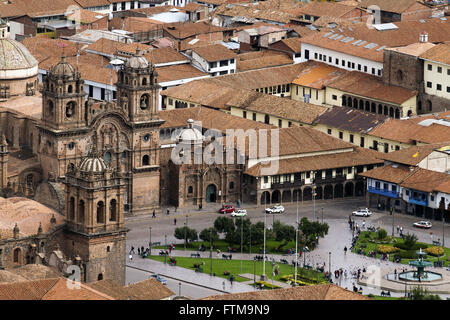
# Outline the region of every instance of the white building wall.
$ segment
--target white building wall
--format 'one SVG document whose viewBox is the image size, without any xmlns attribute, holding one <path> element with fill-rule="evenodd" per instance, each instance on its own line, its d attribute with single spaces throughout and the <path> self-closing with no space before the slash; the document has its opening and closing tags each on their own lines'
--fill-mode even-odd
<svg viewBox="0 0 450 320">
<path fill-rule="evenodd" d="M 450 99 L 450 66 L 445 64 L 437 63 L 431 61 L 425 60 L 424 63 L 424 81 L 425 93 L 448 99 Z M 428 70 L 429 66 L 431 66 L 431 70 Z M 439 91 L 438 85 L 440 85 L 440 89 Z M 432 84 L 430 89 L 429 84 Z M 438 72 L 439 69 L 442 72 Z"/>
<path fill-rule="evenodd" d="M 332 66 L 351 71 L 358 71 L 377 76 L 382 76 L 383 64 L 382 62 L 373 61 L 339 52 L 315 46 L 310 44 L 302 43 L 302 57 L 305 57 L 305 53 L 308 49 L 309 53 L 309 60 L 321 61 L 322 62 Z M 349 61 L 354 64 L 354 67 L 348 66 Z M 345 61 L 345 66 L 341 65 L 343 60 Z M 361 70 L 358 70 L 358 65 L 361 65 Z M 373 67 L 376 73 L 372 73 L 372 69 Z M 368 67 L 366 72 L 364 66 Z M 361 50 L 371 50 L 362 48 Z M 317 52 L 317 58 L 314 56 Z M 322 55 L 322 59 L 320 59 L 320 55 Z M 336 63 L 336 59 L 338 59 L 338 63 Z M 379 75 L 378 70 L 381 70 Z M 329 61 L 331 56 L 331 62 Z"/>
</svg>

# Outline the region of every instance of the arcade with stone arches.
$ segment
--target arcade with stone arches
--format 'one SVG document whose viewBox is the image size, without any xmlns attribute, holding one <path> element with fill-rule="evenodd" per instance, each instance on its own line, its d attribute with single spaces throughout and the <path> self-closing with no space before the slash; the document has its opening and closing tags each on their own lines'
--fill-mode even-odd
<svg viewBox="0 0 450 320">
<path fill-rule="evenodd" d="M 305 185 L 297 188 L 290 188 L 263 190 L 259 191 L 258 201 L 258 205 L 289 203 L 308 201 L 313 201 L 313 189 L 312 185 Z M 364 180 L 356 180 L 354 181 L 350 181 L 339 183 L 333 183 L 317 185 L 315 189 L 316 195 L 314 200 L 325 200 L 342 199 L 351 197 L 364 196 L 365 194 L 365 185 Z"/>
</svg>

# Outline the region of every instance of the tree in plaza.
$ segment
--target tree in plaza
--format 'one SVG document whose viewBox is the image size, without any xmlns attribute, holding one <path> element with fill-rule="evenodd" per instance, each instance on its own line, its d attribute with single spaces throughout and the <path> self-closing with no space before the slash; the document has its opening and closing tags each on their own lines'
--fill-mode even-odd
<svg viewBox="0 0 450 320">
<path fill-rule="evenodd" d="M 250 228 L 250 229 L 251 237 L 250 235 L 251 243 L 252 245 L 261 244 L 264 242 L 264 223 L 262 222 L 257 222 L 256 224 L 252 224 Z"/>
<path fill-rule="evenodd" d="M 230 231 L 234 230 L 235 226 L 234 225 L 233 219 L 224 216 L 222 217 L 218 217 L 214 222 L 214 227 L 217 231 L 219 233 L 227 233 Z"/>
<path fill-rule="evenodd" d="M 303 236 L 304 245 L 311 247 L 318 242 L 318 238 L 322 238 L 328 233 L 329 225 L 326 223 L 321 223 L 317 221 L 310 221 L 305 217 L 300 220 L 299 226 L 299 230 Z"/>
<path fill-rule="evenodd" d="M 411 299 L 414 300 L 441 300 L 441 298 L 437 295 L 430 294 L 428 290 L 423 288 L 420 286 L 415 286 L 411 292 Z"/>
<path fill-rule="evenodd" d="M 219 239 L 219 235 L 216 229 L 212 227 L 210 228 L 208 228 L 201 231 L 199 235 L 199 238 L 204 241 L 212 244 L 213 245 L 215 244 L 213 243 Z"/>
<path fill-rule="evenodd" d="M 180 227 L 175 229 L 174 235 L 176 239 L 183 240 L 185 240 L 186 244 L 189 242 L 195 241 L 198 239 L 198 235 L 196 230 L 185 226 L 184 227 Z"/>
<path fill-rule="evenodd" d="M 283 241 L 288 242 L 295 239 L 295 228 L 292 226 L 283 223 L 279 221 L 275 221 L 273 225 L 273 231 L 275 235 L 275 240 L 278 241 Z"/>
<path fill-rule="evenodd" d="M 407 249 L 412 249 L 415 245 L 418 239 L 418 238 L 415 234 L 407 233 L 404 237 L 404 244 Z"/>
</svg>

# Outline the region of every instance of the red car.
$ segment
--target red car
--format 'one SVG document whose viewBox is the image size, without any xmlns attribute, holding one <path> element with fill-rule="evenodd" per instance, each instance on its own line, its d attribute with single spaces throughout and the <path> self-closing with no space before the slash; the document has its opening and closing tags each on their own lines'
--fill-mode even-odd
<svg viewBox="0 0 450 320">
<path fill-rule="evenodd" d="M 225 206 L 220 209 L 219 208 L 219 213 L 230 213 L 234 211 L 235 211 L 235 207 L 231 205 L 227 205 Z"/>
</svg>

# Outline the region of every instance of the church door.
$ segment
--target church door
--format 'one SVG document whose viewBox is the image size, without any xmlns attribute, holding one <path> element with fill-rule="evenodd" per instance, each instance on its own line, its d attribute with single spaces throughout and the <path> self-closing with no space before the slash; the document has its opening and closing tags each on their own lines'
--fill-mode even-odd
<svg viewBox="0 0 450 320">
<path fill-rule="evenodd" d="M 211 184 L 207 187 L 206 192 L 206 202 L 216 202 L 216 186 L 212 184 Z"/>
</svg>

